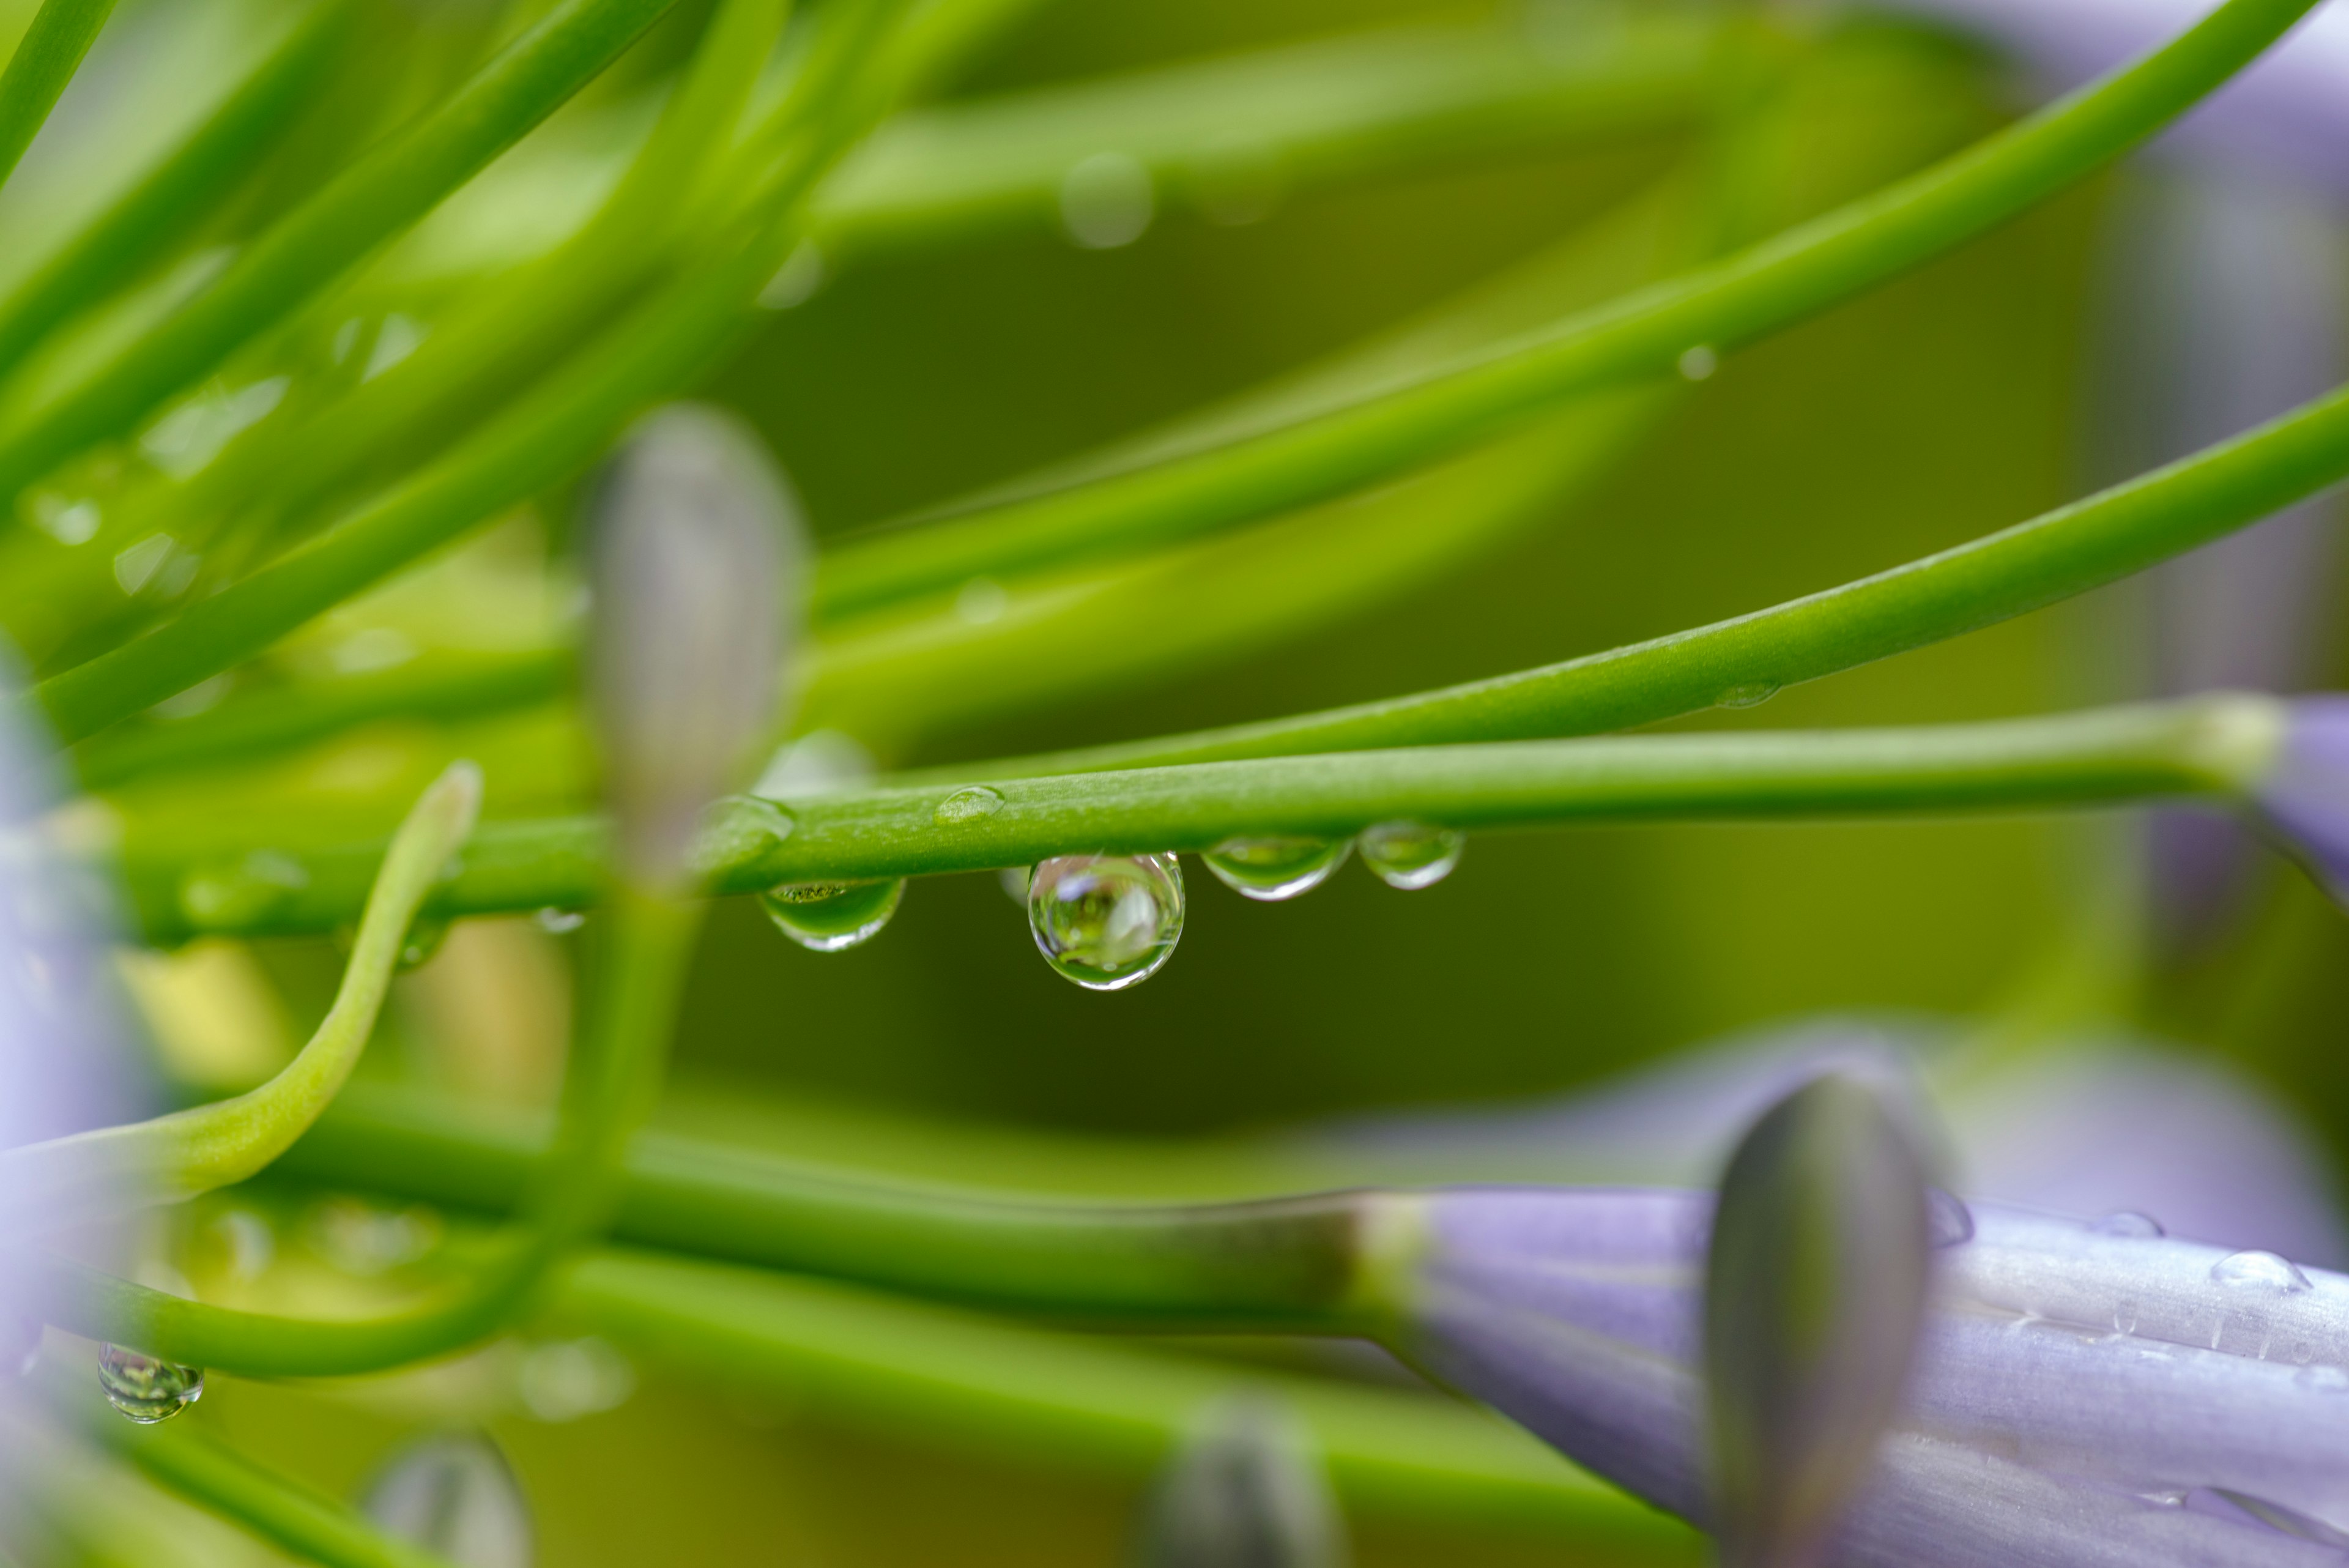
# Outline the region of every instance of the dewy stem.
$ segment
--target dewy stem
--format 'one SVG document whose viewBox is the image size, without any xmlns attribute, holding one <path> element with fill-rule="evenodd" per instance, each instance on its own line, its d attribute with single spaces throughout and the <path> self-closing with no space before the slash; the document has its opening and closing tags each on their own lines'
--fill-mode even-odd
<svg viewBox="0 0 2349 1568">
<path fill-rule="evenodd" d="M 0 185 L 5 183 L 48 117 L 114 7 L 115 0 L 44 0 L 0 75 Z"/>
<path fill-rule="evenodd" d="M 1633 375 L 1667 375 L 1692 347 L 1725 351 L 1881 283 L 2042 202 L 2137 143 L 2232 76 L 2309 10 L 2313 0 L 2230 0 L 2171 43 L 1930 171 L 1679 279 L 1651 287 L 1449 369 L 1373 391 L 1352 405 L 1206 452 L 1176 456 L 1064 491 L 847 542 L 828 554 L 814 607 L 826 618 L 1102 547 L 1124 548 L 1248 520 L 1365 485 L 1489 436 L 1554 400 Z"/>
<path fill-rule="evenodd" d="M 533 1303 L 552 1267 L 602 1230 L 621 1190 L 624 1151 L 657 1093 L 676 1002 L 699 915 L 697 904 L 621 887 L 614 889 L 583 1045 L 566 1082 L 564 1104 L 548 1152 L 522 1173 L 516 1231 L 502 1251 L 464 1282 L 403 1314 L 359 1321 L 326 1321 L 218 1309 L 156 1292 L 50 1254 L 20 1260 L 33 1296 L 25 1305 L 62 1327 L 176 1361 L 259 1376 L 333 1376 L 377 1370 L 448 1352 L 480 1338 Z"/>
<path fill-rule="evenodd" d="M 105 1127 L 0 1151 L 0 1231 L 52 1229 L 189 1197 L 248 1179 L 283 1154 L 327 1106 L 347 1081 L 373 1029 L 417 910 L 471 832 L 481 797 L 481 772 L 467 762 L 449 769 L 420 798 L 387 850 L 367 898 L 341 987 L 314 1037 L 282 1072 L 245 1095 L 131 1124 Z"/>
<path fill-rule="evenodd" d="M 386 238 L 422 215 L 587 83 L 665 11 L 674 0 L 564 0 L 424 118 L 362 159 L 254 242 L 206 289 L 140 337 L 93 376 L 36 414 L 0 443 L 0 498 L 9 497 L 87 442 L 118 433 L 221 361 L 233 348 L 284 317 Z"/>
<path fill-rule="evenodd" d="M 705 840 L 703 871 L 718 891 L 746 892 L 785 883 L 900 877 L 1024 865 L 1066 852 L 1202 850 L 1240 835 L 1347 836 L 1380 821 L 1411 817 L 1461 828 L 1501 828 L 1606 820 L 2021 809 L 2199 795 L 2224 803 L 2260 781 L 2281 734 L 2280 705 L 2268 697 L 2219 696 L 2003 722 L 1881 730 L 1619 737 L 1322 754 L 960 784 L 864 790 L 776 804 L 743 801 L 718 818 Z M 592 903 L 603 873 L 604 831 L 596 821 L 576 818 L 492 825 L 476 836 L 460 874 L 438 889 L 431 909 L 447 916 Z M 355 847 L 285 856 L 300 869 L 265 899 L 227 901 L 218 915 L 187 907 L 180 889 L 207 868 L 168 859 L 127 858 L 122 870 L 152 937 L 224 929 L 250 934 L 327 929 L 347 919 L 373 849 Z"/>
</svg>

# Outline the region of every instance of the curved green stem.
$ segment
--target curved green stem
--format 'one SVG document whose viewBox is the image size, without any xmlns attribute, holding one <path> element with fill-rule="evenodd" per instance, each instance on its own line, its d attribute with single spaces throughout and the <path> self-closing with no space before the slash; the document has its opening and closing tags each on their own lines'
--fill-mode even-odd
<svg viewBox="0 0 2349 1568">
<path fill-rule="evenodd" d="M 48 117 L 114 7 L 115 0 L 44 0 L 0 76 L 0 185 L 5 183 Z"/>
<path fill-rule="evenodd" d="M 2310 9 L 2310 0 L 2230 0 L 2174 42 L 1934 169 L 1676 281 L 1660 285 L 1444 371 L 1374 392 L 1349 407 L 1205 452 L 1185 454 L 1062 492 L 850 542 L 831 553 L 816 592 L 819 614 L 836 615 L 1087 550 L 1123 548 L 1241 522 L 1367 484 L 1487 436 L 1556 399 L 1631 375 L 1668 373 L 1691 347 L 1730 349 L 1873 286 L 2026 210 L 2127 151 L 2232 76 Z"/>
<path fill-rule="evenodd" d="M 2282 727 L 2274 699 L 2220 696 L 2001 722 L 1901 729 L 1618 737 L 1308 755 L 960 784 L 876 788 L 774 804 L 745 801 L 718 819 L 703 844 L 703 871 L 718 891 L 749 892 L 785 883 L 903 877 L 1025 865 L 1064 852 L 1203 850 L 1241 835 L 1347 836 L 1379 822 L 1408 817 L 1461 828 L 1508 828 L 1603 820 L 2025 809 L 2180 797 L 2236 801 L 2263 775 Z M 285 856 L 299 869 L 261 897 L 191 909 L 181 889 L 207 870 L 170 859 L 128 858 L 122 869 L 153 936 L 212 929 L 254 933 L 327 929 L 348 917 L 370 849 L 352 848 Z M 477 836 L 461 872 L 437 889 L 431 909 L 450 915 L 585 905 L 597 897 L 605 832 L 593 819 L 496 824 Z"/>
<path fill-rule="evenodd" d="M 343 981 L 325 1020 L 296 1058 L 265 1084 L 242 1096 L 133 1124 L 106 1127 L 0 1151 L 0 1221 L 11 1230 L 46 1230 L 161 1202 L 176 1201 L 247 1179 L 278 1158 L 312 1124 L 347 1081 L 373 1029 L 415 914 L 471 830 L 481 795 L 480 770 L 460 762 L 425 792 L 390 844 L 367 899 Z"/>
<path fill-rule="evenodd" d="M 190 222 L 213 206 L 248 170 L 248 160 L 319 87 L 326 61 L 343 40 L 352 12 L 344 0 L 321 0 L 235 90 L 166 158 L 0 300 L 0 368 L 11 367 L 52 329 L 133 275 Z"/>
<path fill-rule="evenodd" d="M 22 1260 L 35 1310 L 61 1326 L 176 1361 L 260 1376 L 333 1376 L 377 1370 L 439 1355 L 477 1340 L 533 1303 L 554 1264 L 602 1229 L 621 1189 L 624 1151 L 656 1094 L 675 1004 L 699 914 L 697 906 L 621 888 L 615 890 L 583 1047 L 566 1080 L 564 1104 L 549 1153 L 524 1171 L 515 1235 L 471 1277 L 402 1314 L 356 1321 L 331 1321 L 228 1311 L 164 1294 L 50 1254 Z"/>
<path fill-rule="evenodd" d="M 257 240 L 200 295 L 144 335 L 87 381 L 46 408 L 0 443 L 0 496 L 10 496 L 85 443 L 119 432 L 218 363 L 236 346 L 277 322 L 386 238 L 423 214 L 594 78 L 668 7 L 672 0 L 564 0 L 422 120 L 365 157 Z"/>
</svg>

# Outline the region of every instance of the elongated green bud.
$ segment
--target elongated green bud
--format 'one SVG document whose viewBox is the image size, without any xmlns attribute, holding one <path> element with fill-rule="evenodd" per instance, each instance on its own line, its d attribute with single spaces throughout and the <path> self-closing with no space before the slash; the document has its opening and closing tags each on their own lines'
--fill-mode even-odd
<svg viewBox="0 0 2349 1568">
<path fill-rule="evenodd" d="M 587 678 L 616 827 L 616 865 L 623 879 L 645 888 L 666 888 L 680 882 L 702 812 L 712 801 L 741 785 L 778 719 L 782 660 L 797 639 L 801 571 L 798 511 L 785 483 L 755 435 L 727 413 L 697 405 L 671 405 L 642 421 L 607 470 L 591 504 L 594 614 Z"/>
<path fill-rule="evenodd" d="M 1702 1322 L 1712 1437 L 1713 1516 L 1726 1568 L 1808 1568 L 1820 1562 L 1836 1525 L 1873 1468 L 1878 1442 L 1902 1395 L 1923 1313 L 1932 1241 L 1929 1185 L 1911 1137 L 1874 1089 L 1847 1075 L 1827 1075 L 1785 1097 L 1751 1128 L 1733 1156 L 1722 1184 L 1707 1262 Z"/>
</svg>

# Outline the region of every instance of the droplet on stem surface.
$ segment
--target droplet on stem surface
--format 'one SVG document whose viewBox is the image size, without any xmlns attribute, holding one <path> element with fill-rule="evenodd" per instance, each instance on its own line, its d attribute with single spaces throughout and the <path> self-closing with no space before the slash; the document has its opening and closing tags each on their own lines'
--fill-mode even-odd
<svg viewBox="0 0 2349 1568">
<path fill-rule="evenodd" d="M 412 971 L 421 967 L 436 955 L 446 940 L 450 927 L 449 920 L 429 917 L 419 917 L 413 920 L 404 937 L 398 962 L 399 971 Z"/>
<path fill-rule="evenodd" d="M 539 929 L 552 935 L 562 935 L 575 931 L 585 925 L 585 912 L 550 906 L 538 909 L 533 919 Z"/>
<path fill-rule="evenodd" d="M 1005 803 L 1002 794 L 991 788 L 980 784 L 957 789 L 941 800 L 933 812 L 934 821 L 940 826 L 952 826 L 985 819 L 1000 810 Z"/>
<path fill-rule="evenodd" d="M 897 909 L 905 886 L 903 878 L 868 881 L 785 884 L 761 895 L 761 904 L 777 929 L 797 944 L 815 952 L 837 952 L 857 946 L 881 931 Z"/>
<path fill-rule="evenodd" d="M 1719 354 L 1711 345 L 1699 344 L 1683 350 L 1677 359 L 1677 370 L 1684 379 L 1694 382 L 1709 379 L 1719 367 Z"/>
<path fill-rule="evenodd" d="M 2117 1238 L 2157 1239 L 2164 1236 L 2166 1231 L 2159 1222 L 2149 1215 L 2132 1210 L 2115 1210 L 2101 1217 L 2092 1224 L 2091 1230 L 2097 1234 Z"/>
<path fill-rule="evenodd" d="M 1155 205 L 1154 182 L 1148 169 L 1132 156 L 1112 151 L 1092 154 L 1071 166 L 1062 178 L 1060 192 L 1061 214 L 1065 231 L 1072 243 L 1088 249 L 1114 249 L 1137 240 L 1151 225 Z"/>
<path fill-rule="evenodd" d="M 2313 1286 L 2305 1274 L 2295 1265 L 2276 1253 L 2261 1251 L 2244 1251 L 2230 1254 L 2213 1264 L 2209 1274 L 2213 1282 L 2233 1289 L 2275 1294 L 2292 1294 L 2309 1291 Z"/>
<path fill-rule="evenodd" d="M 170 1418 L 202 1397 L 205 1378 L 202 1369 L 172 1363 L 109 1344 L 103 1346 L 98 1360 L 98 1381 L 110 1405 L 133 1422 L 149 1426 Z"/>
<path fill-rule="evenodd" d="M 1723 691 L 1716 700 L 1716 707 L 1734 710 L 1756 707 L 1775 697 L 1782 688 L 1777 681 L 1757 680 L 1736 684 Z"/>
<path fill-rule="evenodd" d="M 1056 971 L 1088 990 L 1116 992 L 1140 982 L 1163 966 L 1179 940 L 1184 921 L 1184 890 L 1179 865 L 1172 853 L 1136 856 L 1083 855 L 1055 857 L 1038 865 L 1030 877 L 1028 906 L 1031 931 L 1040 950 Z"/>
<path fill-rule="evenodd" d="M 1279 901 L 1299 896 L 1321 885 L 1343 862 L 1351 846 L 1350 841 L 1296 836 L 1260 836 L 1228 838 L 1201 857 L 1203 861 L 1216 877 L 1245 897 L 1260 901 Z"/>
<path fill-rule="evenodd" d="M 1403 819 L 1375 825 L 1364 830 L 1355 842 L 1364 864 L 1388 886 L 1403 890 L 1421 890 L 1441 881 L 1455 868 L 1464 846 L 1464 836 L 1456 830 Z"/>
</svg>

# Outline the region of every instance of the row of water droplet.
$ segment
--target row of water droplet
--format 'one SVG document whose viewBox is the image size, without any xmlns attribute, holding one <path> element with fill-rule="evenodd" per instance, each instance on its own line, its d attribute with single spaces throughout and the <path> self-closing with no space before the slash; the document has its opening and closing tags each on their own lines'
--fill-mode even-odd
<svg viewBox="0 0 2349 1568">
<path fill-rule="evenodd" d="M 1185 916 L 1185 890 L 1178 859 L 1171 853 L 1134 855 L 1075 854 L 1050 858 L 1025 873 L 1007 872 L 1007 888 L 1024 902 L 1037 947 L 1054 971 L 1090 991 L 1119 991 L 1136 984 L 1163 968 L 1180 938 Z M 1407 820 L 1375 825 L 1353 838 L 1248 836 L 1230 838 L 1200 857 L 1213 876 L 1247 898 L 1276 902 L 1300 896 L 1327 881 L 1353 851 L 1388 886 L 1409 891 L 1427 888 L 1443 879 L 1457 865 L 1465 841 L 1458 831 Z M 761 905 L 777 928 L 797 944 L 821 953 L 846 950 L 874 937 L 892 919 L 903 897 L 903 879 L 786 884 L 761 894 Z M 976 801 L 957 806 L 964 795 L 994 795 L 974 789 L 949 796 L 936 814 L 947 826 L 992 814 Z"/>
</svg>

